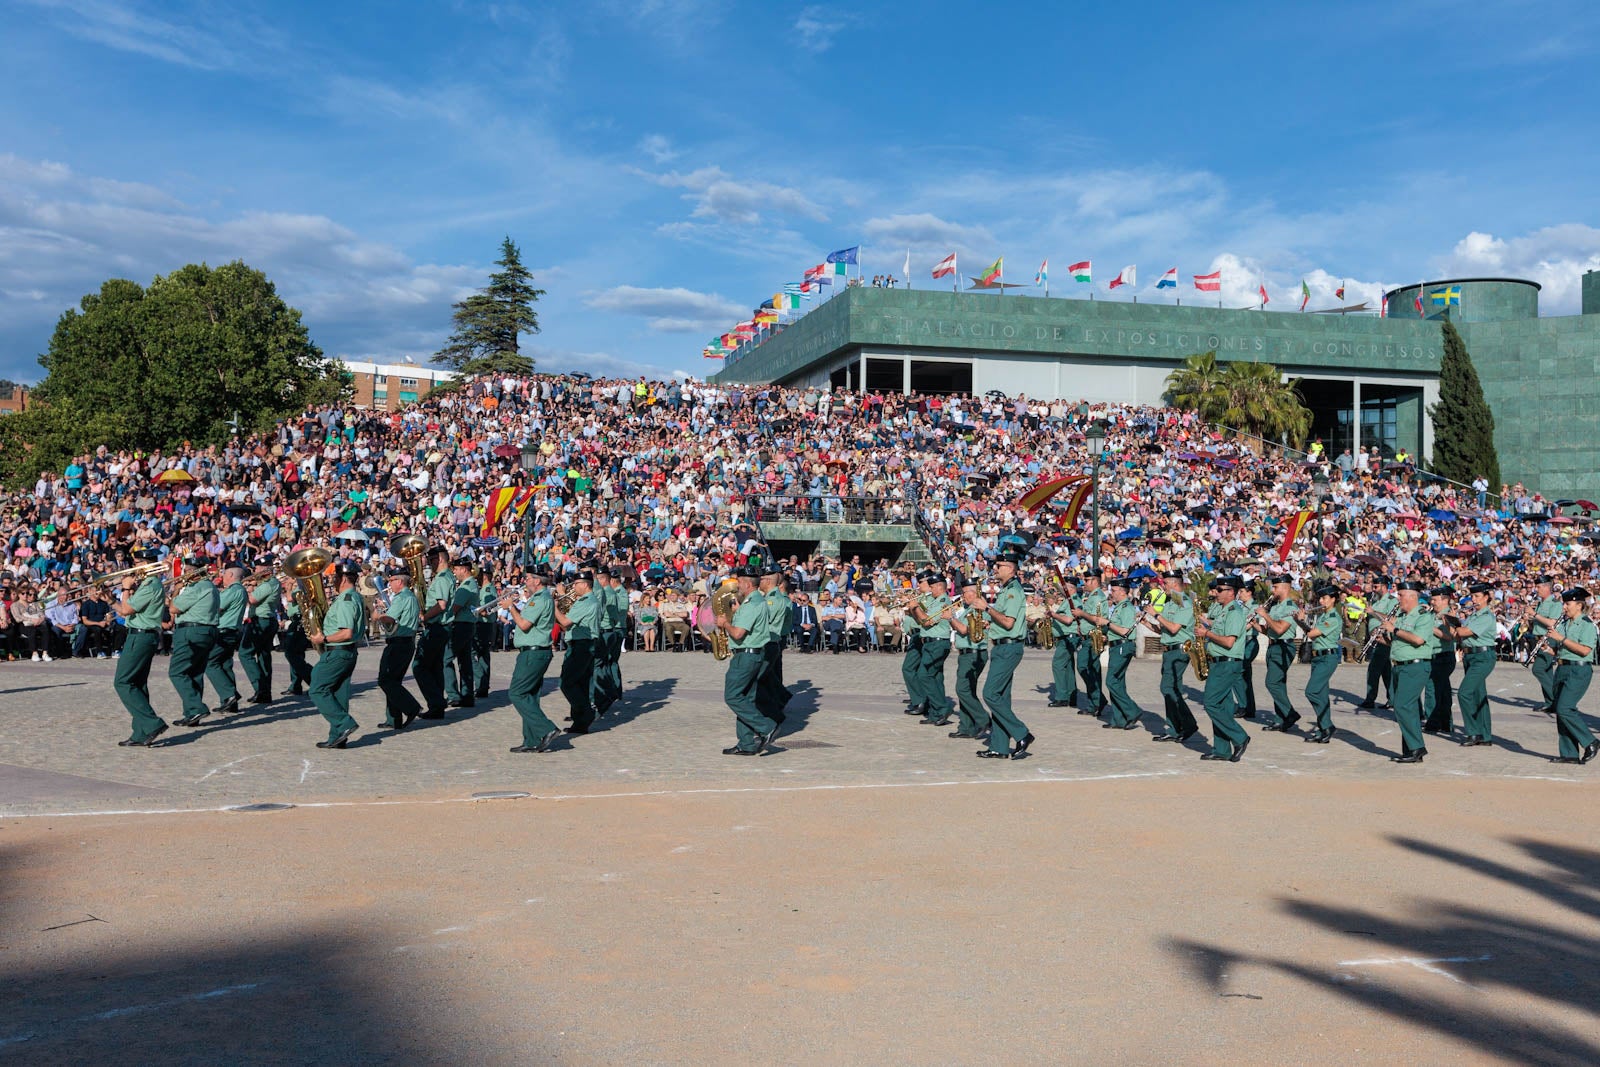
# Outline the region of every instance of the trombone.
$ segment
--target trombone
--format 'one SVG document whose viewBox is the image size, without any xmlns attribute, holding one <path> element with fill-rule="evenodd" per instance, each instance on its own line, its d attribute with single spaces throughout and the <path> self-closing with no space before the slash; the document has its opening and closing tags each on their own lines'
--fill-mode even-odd
<svg viewBox="0 0 1600 1067">
<path fill-rule="evenodd" d="M 57 594 L 54 602 L 56 606 L 79 602 L 87 597 L 92 590 L 101 590 L 123 578 L 134 577 L 141 582 L 146 578 L 167 569 L 167 565 L 160 562 L 149 562 L 101 575 L 72 590 L 72 596 L 66 596 L 67 590 Z"/>
</svg>

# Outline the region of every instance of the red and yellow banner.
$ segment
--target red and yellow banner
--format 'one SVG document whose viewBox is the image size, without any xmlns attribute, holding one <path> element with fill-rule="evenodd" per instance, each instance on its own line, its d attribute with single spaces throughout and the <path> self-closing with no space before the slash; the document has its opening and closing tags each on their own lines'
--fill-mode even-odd
<svg viewBox="0 0 1600 1067">
<path fill-rule="evenodd" d="M 1018 501 L 1018 505 L 1031 514 L 1047 503 L 1058 493 L 1070 486 L 1091 480 L 1088 475 L 1076 475 L 1040 483 L 1025 493 Z"/>
<path fill-rule="evenodd" d="M 1285 524 L 1285 537 L 1280 547 L 1278 556 L 1280 565 L 1286 561 L 1294 542 L 1311 517 L 1313 512 L 1307 510 L 1302 510 Z"/>
</svg>

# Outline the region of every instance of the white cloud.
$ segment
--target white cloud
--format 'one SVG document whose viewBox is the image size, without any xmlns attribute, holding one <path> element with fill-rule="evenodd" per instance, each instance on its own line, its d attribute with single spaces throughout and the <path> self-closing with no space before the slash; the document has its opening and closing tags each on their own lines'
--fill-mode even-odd
<svg viewBox="0 0 1600 1067">
<path fill-rule="evenodd" d="M 723 224 L 747 226 L 760 222 L 765 215 L 798 216 L 819 222 L 828 220 L 825 211 L 797 189 L 766 182 L 736 180 L 719 167 L 710 166 L 687 173 L 643 174 L 650 180 L 664 187 L 685 189 L 684 199 L 694 205 L 690 217 L 704 219 Z"/>
<path fill-rule="evenodd" d="M 1448 276 L 1469 276 L 1486 275 L 1524 278 L 1541 283 L 1540 307 L 1542 314 L 1572 314 L 1579 311 L 1581 300 L 1581 277 L 1586 271 L 1600 269 L 1600 230 L 1577 222 L 1546 227 L 1522 236 L 1505 239 L 1474 231 L 1463 238 L 1441 262 L 1442 274 Z"/>
<path fill-rule="evenodd" d="M 839 14 L 832 9 L 824 7 L 808 7 L 803 9 L 794 24 L 795 41 L 804 50 L 820 54 L 832 47 L 834 37 L 848 27 L 853 20 L 850 16 Z"/>
<path fill-rule="evenodd" d="M 649 327 L 660 333 L 694 332 L 725 326 L 749 313 L 747 307 L 716 294 L 709 294 L 683 288 L 644 288 L 624 285 L 585 295 L 583 302 L 588 308 L 620 314 L 650 316 Z"/>
<path fill-rule="evenodd" d="M 599 378 L 637 378 L 642 376 L 649 380 L 664 380 L 671 376 L 683 379 L 692 377 L 679 369 L 665 373 L 661 367 L 621 357 L 602 351 L 581 351 L 540 346 L 535 346 L 528 352 L 535 360 L 537 370 L 550 373 L 584 372 Z"/>
<path fill-rule="evenodd" d="M 659 165 L 669 162 L 681 154 L 673 148 L 671 141 L 666 137 L 660 134 L 650 134 L 640 140 L 637 147 L 640 152 L 650 157 L 653 162 Z"/>
</svg>

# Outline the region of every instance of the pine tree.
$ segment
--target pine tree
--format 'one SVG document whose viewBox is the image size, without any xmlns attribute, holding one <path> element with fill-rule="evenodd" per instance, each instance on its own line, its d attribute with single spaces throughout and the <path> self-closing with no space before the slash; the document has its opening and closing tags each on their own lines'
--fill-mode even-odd
<svg viewBox="0 0 1600 1067">
<path fill-rule="evenodd" d="M 454 305 L 453 319 L 455 328 L 446 344 L 433 358 L 434 362 L 446 364 L 465 374 L 492 373 L 530 374 L 534 368 L 533 360 L 519 352 L 519 335 L 539 333 L 538 317 L 533 305 L 546 292 L 533 286 L 531 273 L 521 264 L 520 251 L 508 235 L 502 242 L 501 255 L 486 287 Z"/>
<path fill-rule="evenodd" d="M 1469 485 L 1480 474 L 1487 480 L 1493 493 L 1501 485 L 1501 475 L 1494 439 L 1494 420 L 1469 353 L 1453 323 L 1447 320 L 1442 325 L 1443 341 L 1439 402 L 1430 408 L 1434 431 L 1433 472 L 1451 480 Z"/>
</svg>

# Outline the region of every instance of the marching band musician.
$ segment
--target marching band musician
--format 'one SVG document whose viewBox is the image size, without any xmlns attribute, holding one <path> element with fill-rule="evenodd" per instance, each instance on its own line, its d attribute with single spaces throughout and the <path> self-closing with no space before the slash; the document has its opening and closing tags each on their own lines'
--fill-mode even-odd
<svg viewBox="0 0 1600 1067">
<path fill-rule="evenodd" d="M 1367 710 L 1375 709 L 1380 682 L 1385 693 L 1385 706 L 1391 707 L 1395 704 L 1392 688 L 1392 645 L 1386 632 L 1371 647 L 1367 657 L 1368 663 L 1365 698 L 1357 707 Z M 1383 624 L 1397 612 L 1400 601 L 1390 588 L 1391 582 L 1385 575 L 1374 579 L 1374 588 L 1383 592 L 1365 609 L 1372 626 L 1383 629 Z"/>
<path fill-rule="evenodd" d="M 1568 764 L 1586 764 L 1594 758 L 1600 747 L 1578 708 L 1578 703 L 1591 683 L 1596 647 L 1600 642 L 1600 632 L 1587 614 L 1588 591 L 1582 587 L 1572 587 L 1561 594 L 1563 620 L 1550 630 L 1546 643 L 1555 650 L 1557 662 L 1554 672 L 1554 696 L 1560 753 L 1552 762 Z"/>
<path fill-rule="evenodd" d="M 500 598 L 492 579 L 492 570 L 487 564 L 481 568 L 481 579 L 478 590 L 478 600 L 474 617 L 473 666 L 474 691 L 477 698 L 488 698 L 490 690 L 490 663 L 500 625 L 497 615 Z"/>
<path fill-rule="evenodd" d="M 447 701 L 456 707 L 473 708 L 476 702 L 476 683 L 473 653 L 477 626 L 478 586 L 473 576 L 473 561 L 463 555 L 452 561 L 454 588 L 450 604 L 450 659 L 444 672 L 444 684 Z"/>
<path fill-rule="evenodd" d="M 412 671 L 426 707 L 419 717 L 429 719 L 443 719 L 449 698 L 446 689 L 446 663 L 451 637 L 451 608 L 455 591 L 455 580 L 446 563 L 448 553 L 442 545 L 435 545 L 428 549 L 426 558 L 432 574 L 427 586 L 422 608 L 423 631 L 419 640 Z"/>
<path fill-rule="evenodd" d="M 184 715 L 178 722 L 185 727 L 197 727 L 211 711 L 205 702 L 203 683 L 211 650 L 216 641 L 218 614 L 218 592 L 207 574 L 203 572 L 172 596 L 173 643 L 168 670 L 169 679 L 182 702 Z M 183 562 L 186 569 L 202 567 L 204 561 L 197 555 L 185 555 Z"/>
<path fill-rule="evenodd" d="M 411 577 L 409 570 L 404 565 L 391 568 L 386 575 L 388 602 L 375 617 L 391 622 L 393 628 L 383 647 L 376 683 L 386 698 L 386 717 L 382 725 L 398 731 L 402 730 L 422 712 L 423 707 L 405 686 L 405 676 L 415 657 L 418 630 L 421 623 L 421 609 L 415 593 L 410 589 Z"/>
<path fill-rule="evenodd" d="M 610 610 L 607 619 L 609 628 L 604 637 L 609 698 L 606 705 L 607 709 L 623 697 L 624 685 L 621 670 L 621 657 L 624 647 L 630 611 L 630 601 L 627 587 L 622 578 L 624 568 L 614 567 L 609 572 L 611 580 L 608 592 Z"/>
<path fill-rule="evenodd" d="M 1434 631 L 1439 644 L 1432 657 L 1426 703 L 1427 714 L 1423 727 L 1424 734 L 1449 736 L 1453 730 L 1453 711 L 1454 695 L 1450 680 L 1455 664 L 1456 640 L 1455 630 L 1459 623 L 1449 613 L 1453 605 L 1454 591 L 1449 585 L 1433 589 L 1431 596 L 1431 610 L 1438 621 Z"/>
<path fill-rule="evenodd" d="M 908 696 L 907 715 L 925 715 L 928 710 L 922 700 L 920 693 L 921 658 L 922 650 L 922 628 L 908 609 L 902 612 L 905 637 L 905 647 L 901 665 L 902 677 Z M 916 576 L 914 589 L 911 595 L 913 602 L 927 593 L 927 573 L 919 572 Z"/>
<path fill-rule="evenodd" d="M 764 598 L 755 594 L 761 571 L 758 567 L 748 566 L 737 572 L 739 603 L 732 617 L 718 614 L 715 618 L 716 626 L 727 635 L 731 651 L 725 676 L 724 700 L 736 719 L 737 744 L 723 750 L 724 755 L 755 756 L 768 749 L 779 732 L 782 720 L 771 718 L 762 711 L 757 698 L 768 637 L 769 606 Z"/>
<path fill-rule="evenodd" d="M 1111 605 L 1108 613 L 1106 627 L 1110 634 L 1106 679 L 1106 687 L 1110 700 L 1108 714 L 1101 728 L 1112 729 L 1132 729 L 1136 727 L 1143 711 L 1133 700 L 1127 689 L 1126 676 L 1134 654 L 1139 610 L 1131 597 L 1132 581 L 1126 578 L 1116 578 L 1111 583 Z"/>
<path fill-rule="evenodd" d="M 1295 655 L 1295 617 L 1303 611 L 1294 599 L 1291 578 L 1286 574 L 1277 574 L 1271 580 L 1273 600 L 1271 604 L 1255 607 L 1255 621 L 1268 639 L 1265 667 L 1265 686 L 1273 702 L 1274 720 L 1264 727 L 1264 731 L 1289 732 L 1302 716 L 1293 709 L 1288 684 L 1288 674 Z"/>
<path fill-rule="evenodd" d="M 1236 601 L 1245 613 L 1246 629 L 1242 642 L 1243 654 L 1240 660 L 1240 675 L 1236 699 L 1239 716 L 1250 721 L 1256 721 L 1258 711 L 1254 686 L 1253 665 L 1259 654 L 1260 648 L 1259 640 L 1260 624 L 1256 616 L 1253 588 L 1249 582 L 1242 580 L 1236 590 Z"/>
<path fill-rule="evenodd" d="M 1527 621 L 1536 642 L 1530 668 L 1540 686 L 1544 701 L 1543 712 L 1554 713 L 1555 708 L 1554 690 L 1557 656 L 1552 653 L 1546 639 L 1552 629 L 1564 616 L 1564 601 L 1555 594 L 1553 579 L 1548 575 L 1540 575 L 1535 580 L 1536 595 L 1541 598 Z"/>
<path fill-rule="evenodd" d="M 1051 632 L 1055 639 L 1055 647 L 1052 651 L 1052 692 L 1048 707 L 1076 707 L 1078 702 L 1076 665 L 1079 640 L 1078 624 L 1071 611 L 1080 583 L 1074 575 L 1061 578 L 1057 595 L 1053 598 L 1047 595 L 1045 599 Z"/>
<path fill-rule="evenodd" d="M 1077 708 L 1078 714 L 1099 716 L 1105 710 L 1107 699 L 1103 687 L 1100 660 L 1091 637 L 1095 630 L 1105 625 L 1109 606 L 1106 596 L 1101 590 L 1102 577 L 1092 573 L 1084 577 L 1083 591 L 1071 613 L 1078 622 L 1079 644 L 1077 654 L 1077 668 L 1084 685 L 1085 695 L 1084 703 Z"/>
<path fill-rule="evenodd" d="M 569 704 L 572 724 L 566 732 L 576 735 L 588 734 L 597 715 L 591 698 L 598 632 L 600 605 L 593 591 L 594 575 L 592 571 L 582 571 L 574 578 L 570 592 L 576 598 L 564 612 L 558 604 L 553 609 L 556 621 L 562 626 L 566 647 L 560 677 L 560 689 Z"/>
<path fill-rule="evenodd" d="M 918 690 L 914 697 L 927 709 L 920 722 L 925 725 L 944 726 L 949 724 L 953 705 L 947 694 L 944 673 L 951 646 L 951 627 L 949 618 L 953 611 L 952 601 L 945 595 L 946 579 L 944 573 L 934 572 L 928 575 L 925 584 L 929 591 L 926 596 L 912 603 L 910 610 L 922 633 L 922 648 L 917 679 Z"/>
<path fill-rule="evenodd" d="M 946 736 L 955 739 L 980 739 L 988 725 L 989 717 L 978 694 L 978 684 L 989 660 L 987 640 L 975 641 L 971 635 L 972 628 L 968 620 L 988 610 L 977 581 L 969 577 L 961 580 L 961 604 L 965 609 L 951 615 L 952 643 L 957 655 L 956 693 L 957 697 L 957 729 Z"/>
<path fill-rule="evenodd" d="M 119 747 L 148 747 L 168 729 L 168 723 L 157 715 L 150 703 L 148 681 L 151 665 L 160 643 L 164 599 L 162 589 L 163 577 L 154 571 L 137 582 L 132 574 L 124 578 L 120 587 L 120 597 L 113 605 L 114 610 L 126 620 L 126 635 L 115 673 L 114 689 L 132 720 L 132 734 L 128 739 L 118 742 Z M 135 551 L 132 558 L 144 562 L 155 562 L 158 557 L 154 551 Z"/>
<path fill-rule="evenodd" d="M 998 584 L 994 601 L 986 609 L 993 646 L 990 656 L 990 671 L 982 694 L 990 715 L 991 726 L 987 747 L 976 753 L 981 758 L 1000 758 L 1023 759 L 1036 739 L 1013 711 L 1011 696 L 1014 674 L 1023 656 L 1026 627 L 1025 615 L 1026 597 L 1018 576 L 1018 554 L 1014 549 L 1001 552 L 993 568 Z"/>
<path fill-rule="evenodd" d="M 220 570 L 220 588 L 218 594 L 218 624 L 215 642 L 208 656 L 205 674 L 221 701 L 215 711 L 220 714 L 237 713 L 240 709 L 240 696 L 233 668 L 234 653 L 240 648 L 243 625 L 249 598 L 242 584 L 244 570 L 238 563 L 231 563 Z"/>
<path fill-rule="evenodd" d="M 330 598 L 321 633 L 308 637 L 320 654 L 311 676 L 310 699 L 330 725 L 327 739 L 316 743 L 317 748 L 342 750 L 358 727 L 350 712 L 351 691 L 350 680 L 356 665 L 358 645 L 367 632 L 365 603 L 356 588 L 360 575 L 360 566 L 354 560 L 341 560 L 334 567 L 336 594 Z"/>
<path fill-rule="evenodd" d="M 299 604 L 291 593 L 286 596 L 285 618 L 286 624 L 281 644 L 290 675 L 291 684 L 284 696 L 301 696 L 309 687 L 312 668 L 306 657 L 310 644 L 305 630 Z"/>
<path fill-rule="evenodd" d="M 512 636 L 513 647 L 517 649 L 517 657 L 508 691 L 508 697 L 522 719 L 522 743 L 508 750 L 513 753 L 538 753 L 547 751 L 560 731 L 543 712 L 540 697 L 543 682 L 553 657 L 553 629 L 556 619 L 553 600 L 547 588 L 543 568 L 528 569 L 523 580 L 524 601 L 511 616 L 517 631 Z"/>
<path fill-rule="evenodd" d="M 278 631 L 278 618 L 282 589 L 274 567 L 271 573 L 248 591 L 248 603 L 245 626 L 241 636 L 241 664 L 253 689 L 249 704 L 267 704 L 273 701 L 272 666 L 272 650 Z M 257 562 L 270 567 L 274 561 L 269 557 L 259 557 Z"/>
<path fill-rule="evenodd" d="M 613 579 L 611 571 L 603 567 L 595 567 L 592 595 L 597 605 L 596 634 L 594 649 L 594 663 L 590 673 L 591 683 L 590 699 L 597 717 L 603 716 L 617 697 L 612 687 L 611 668 L 611 637 L 619 628 L 612 591 Z"/>
<path fill-rule="evenodd" d="M 1316 720 L 1316 727 L 1303 739 L 1308 743 L 1327 744 L 1336 733 L 1331 714 L 1330 683 L 1340 659 L 1343 620 L 1339 608 L 1340 591 L 1333 585 L 1325 584 L 1317 587 L 1314 594 L 1319 609 L 1313 618 L 1305 609 L 1297 609 L 1295 617 L 1306 626 L 1306 636 L 1311 648 L 1310 673 L 1304 692 Z"/>
<path fill-rule="evenodd" d="M 1392 680 L 1390 689 L 1393 700 L 1396 720 L 1402 735 L 1402 753 L 1389 758 L 1395 763 L 1421 763 L 1426 754 L 1421 730 L 1423 691 L 1429 680 L 1432 657 L 1438 645 L 1432 612 L 1420 604 L 1420 595 L 1424 587 L 1420 581 L 1406 580 L 1398 584 L 1396 613 L 1383 624 L 1391 639 Z"/>
<path fill-rule="evenodd" d="M 760 580 L 759 593 L 766 600 L 768 608 L 768 639 L 764 649 L 764 669 L 758 689 L 758 701 L 762 711 L 768 718 L 781 723 L 784 719 L 784 711 L 793 696 L 784 683 L 783 657 L 784 642 L 793 627 L 794 606 L 783 587 L 785 575 L 782 568 L 775 562 L 768 562 L 763 569 Z"/>
<path fill-rule="evenodd" d="M 1460 743 L 1467 747 L 1492 744 L 1492 730 L 1487 687 L 1488 676 L 1494 671 L 1497 621 L 1490 604 L 1494 586 L 1488 583 L 1479 582 L 1469 585 L 1472 610 L 1454 630 L 1453 636 L 1462 643 L 1464 675 L 1457 693 L 1465 735 Z"/>
<path fill-rule="evenodd" d="M 1162 578 L 1167 596 L 1159 615 L 1149 616 L 1150 625 L 1158 632 L 1162 648 L 1160 691 L 1164 701 L 1168 732 L 1153 736 L 1153 741 L 1182 743 L 1197 732 L 1198 724 L 1185 698 L 1181 682 L 1191 662 L 1184 646 L 1194 638 L 1195 613 L 1193 600 L 1189 597 L 1181 574 L 1169 573 Z"/>
<path fill-rule="evenodd" d="M 1210 667 L 1204 690 L 1205 707 L 1213 726 L 1213 748 L 1201 756 L 1201 760 L 1239 762 L 1251 739 L 1236 719 L 1249 614 L 1235 598 L 1243 585 L 1242 579 L 1229 575 L 1211 581 L 1214 602 L 1205 619 L 1196 622 L 1196 638 L 1206 640 Z"/>
</svg>

